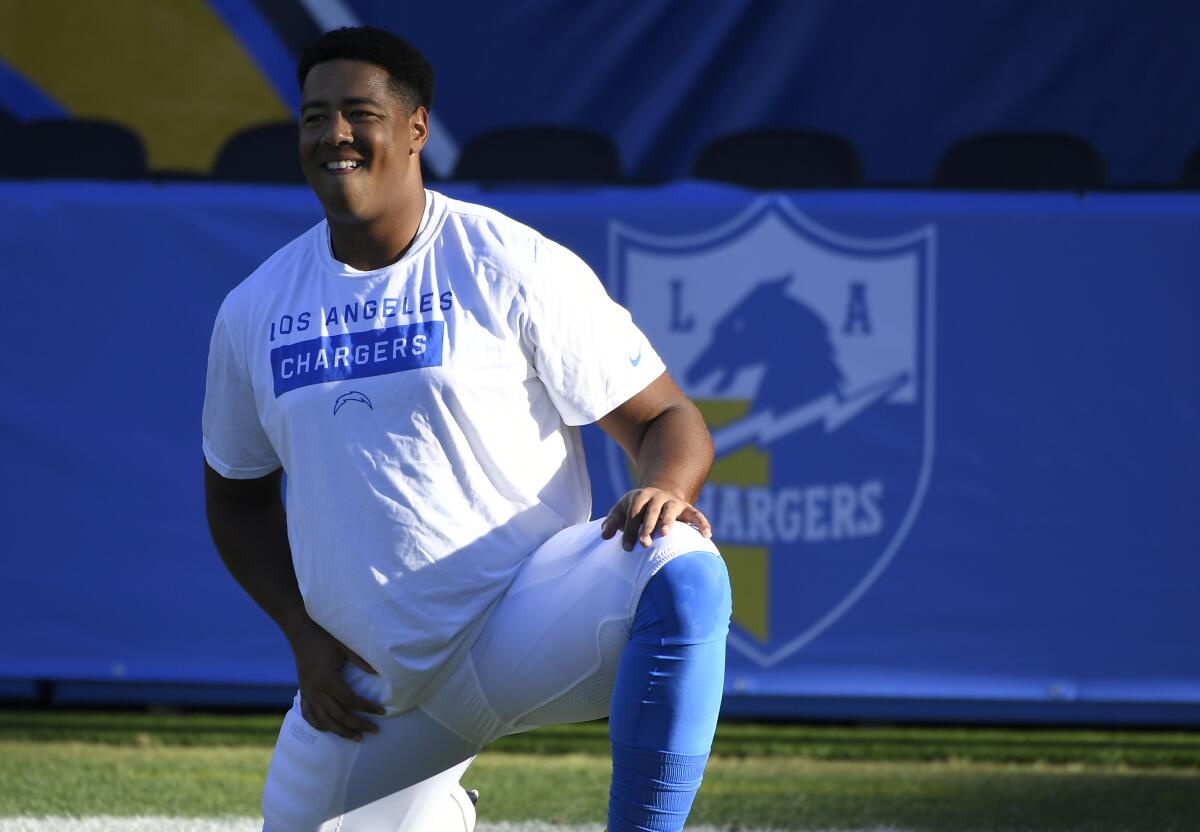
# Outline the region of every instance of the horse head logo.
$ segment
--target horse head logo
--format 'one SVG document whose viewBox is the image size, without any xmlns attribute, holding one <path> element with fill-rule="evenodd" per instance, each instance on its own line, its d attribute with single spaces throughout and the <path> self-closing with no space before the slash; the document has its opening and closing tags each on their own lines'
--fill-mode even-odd
<svg viewBox="0 0 1200 832">
<path fill-rule="evenodd" d="M 723 223 L 687 233 L 650 231 L 613 224 L 610 241 L 611 273 L 617 299 L 625 304 L 709 423 L 716 460 L 697 503 L 708 517 L 734 580 L 735 603 L 729 668 L 751 680 L 757 672 L 744 659 L 763 669 L 784 661 L 823 634 L 861 600 L 904 543 L 923 501 L 933 461 L 933 334 L 934 228 L 926 226 L 892 237 L 858 237 L 820 225 L 782 197 L 762 197 Z M 629 489 L 628 459 L 615 443 L 606 444 L 606 456 L 613 494 Z"/>
<path fill-rule="evenodd" d="M 805 303 L 789 295 L 787 289 L 792 280 L 791 274 L 761 282 L 717 322 L 707 345 L 685 370 L 685 380 L 690 385 L 698 384 L 716 372 L 720 375 L 716 387 L 717 393 L 724 392 L 740 371 L 765 364 L 766 370 L 759 394 L 752 403 L 750 412 L 764 411 L 783 412 L 830 394 L 840 399 L 844 381 L 826 323 Z"/>
</svg>

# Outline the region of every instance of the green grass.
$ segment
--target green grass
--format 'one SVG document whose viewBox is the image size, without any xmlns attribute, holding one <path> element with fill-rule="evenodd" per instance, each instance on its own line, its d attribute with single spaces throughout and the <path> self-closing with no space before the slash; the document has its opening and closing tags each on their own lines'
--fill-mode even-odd
<svg viewBox="0 0 1200 832">
<path fill-rule="evenodd" d="M 896 826 L 922 832 L 1056 832 L 1183 831 L 1200 827 L 1200 733 L 1067 731 L 722 724 L 715 752 L 692 815 L 692 822 L 802 830 Z M 255 814 L 279 716 L 102 714 L 0 711 L 0 814 L 161 814 L 185 816 Z M 577 823 L 603 820 L 609 772 L 604 724 L 556 727 L 504 740 L 481 754 L 464 781 L 482 790 L 481 819 L 541 819 Z"/>
<path fill-rule="evenodd" d="M 1091 767 L 1175 768 L 1200 772 L 1200 732 L 1068 730 L 770 724 L 725 722 L 718 730 L 713 753 L 725 757 L 794 757 L 817 760 L 924 762 L 973 762 L 1081 765 Z M 0 711 L 0 740 L 69 741 L 116 745 L 193 746 L 272 746 L 283 715 L 173 714 L 54 711 Z M 534 754 L 609 754 L 607 727 L 603 721 L 547 728 L 499 740 L 490 750 Z"/>
</svg>

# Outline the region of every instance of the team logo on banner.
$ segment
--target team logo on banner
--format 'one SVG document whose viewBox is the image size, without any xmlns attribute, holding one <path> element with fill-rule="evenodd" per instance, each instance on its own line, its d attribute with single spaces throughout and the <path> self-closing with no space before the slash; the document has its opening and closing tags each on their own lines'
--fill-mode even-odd
<svg viewBox="0 0 1200 832">
<path fill-rule="evenodd" d="M 629 310 L 665 360 L 675 379 L 700 407 L 713 434 L 717 460 L 698 504 L 713 523 L 714 537 L 726 557 L 734 588 L 733 647 L 763 666 L 773 665 L 813 640 L 858 603 L 901 548 L 920 509 L 933 461 L 934 228 L 928 227 L 887 239 L 850 237 L 819 226 L 783 198 L 764 198 L 724 225 L 684 237 L 651 234 L 616 223 L 611 228 L 610 271 L 613 293 Z M 607 463 L 618 494 L 628 489 L 631 475 L 623 455 L 610 441 Z"/>
</svg>

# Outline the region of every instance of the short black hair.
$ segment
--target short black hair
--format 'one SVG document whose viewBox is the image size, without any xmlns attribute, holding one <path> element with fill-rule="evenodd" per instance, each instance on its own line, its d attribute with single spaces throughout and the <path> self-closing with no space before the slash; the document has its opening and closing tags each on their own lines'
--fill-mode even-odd
<svg viewBox="0 0 1200 832">
<path fill-rule="evenodd" d="M 325 32 L 307 45 L 300 56 L 297 68 L 297 80 L 302 88 L 310 70 L 317 64 L 338 59 L 354 60 L 376 65 L 388 73 L 392 90 L 414 110 L 419 106 L 431 109 L 434 91 L 434 75 L 432 67 L 419 50 L 403 38 L 389 31 L 375 27 L 345 27 Z"/>
</svg>

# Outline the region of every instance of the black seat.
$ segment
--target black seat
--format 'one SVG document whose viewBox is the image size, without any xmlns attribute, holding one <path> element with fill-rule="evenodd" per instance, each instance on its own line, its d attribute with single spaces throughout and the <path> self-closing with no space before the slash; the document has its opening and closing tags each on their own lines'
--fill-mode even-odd
<svg viewBox="0 0 1200 832">
<path fill-rule="evenodd" d="M 140 137 L 131 129 L 110 121 L 91 120 L 47 119 L 7 125 L 0 133 L 0 177 L 12 179 L 40 179 L 73 178 L 125 180 L 145 177 L 146 173 L 145 151 Z"/>
<path fill-rule="evenodd" d="M 994 132 L 970 137 L 953 144 L 942 156 L 935 177 L 935 186 L 954 189 L 1011 190 L 1056 190 L 1081 191 L 1104 187 L 1104 164 L 1095 148 L 1087 140 L 1067 134 L 1050 132 Z"/>
<path fill-rule="evenodd" d="M 1200 145 L 1187 157 L 1178 180 L 1177 184 L 1180 188 L 1188 190 L 1200 190 Z"/>
<path fill-rule="evenodd" d="M 219 152 L 213 168 L 213 179 L 228 181 L 285 184 L 302 184 L 306 182 L 299 163 L 298 128 L 294 122 L 275 122 L 243 129 L 226 140 Z"/>
<path fill-rule="evenodd" d="M 622 180 L 619 152 L 610 138 L 596 131 L 574 128 L 542 126 L 499 129 L 477 136 L 462 149 L 454 171 L 454 179 L 486 182 L 575 183 L 613 184 Z"/>
<path fill-rule="evenodd" d="M 0 107 L 0 143 L 4 142 L 4 137 L 17 128 L 19 123 L 18 119 L 6 110 Z"/>
<path fill-rule="evenodd" d="M 857 150 L 850 141 L 840 136 L 818 131 L 782 128 L 764 128 L 727 135 L 713 140 L 704 147 L 693 165 L 692 174 L 695 178 L 719 181 L 759 189 L 839 188 L 859 186 L 862 181 L 861 163 Z"/>
</svg>

